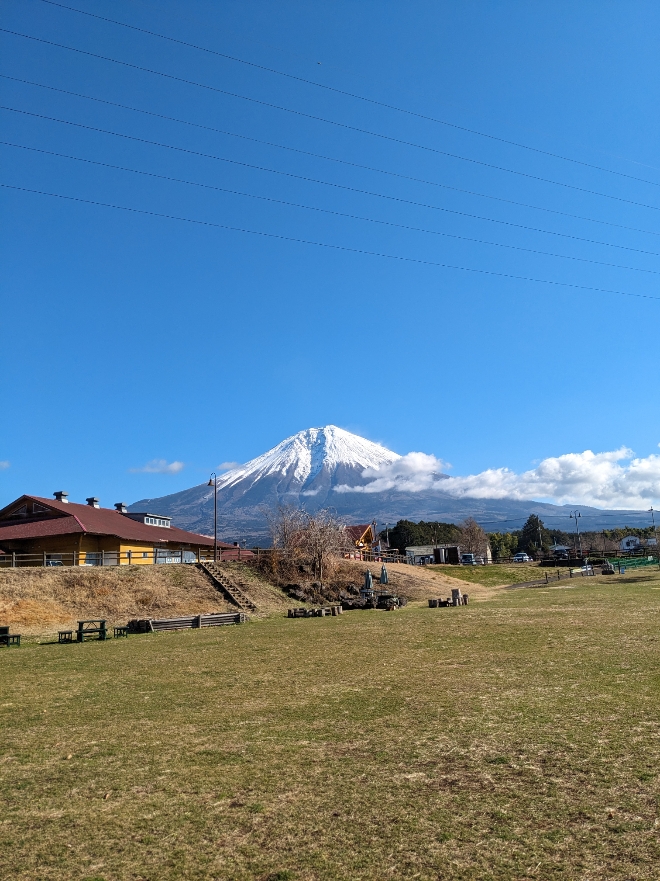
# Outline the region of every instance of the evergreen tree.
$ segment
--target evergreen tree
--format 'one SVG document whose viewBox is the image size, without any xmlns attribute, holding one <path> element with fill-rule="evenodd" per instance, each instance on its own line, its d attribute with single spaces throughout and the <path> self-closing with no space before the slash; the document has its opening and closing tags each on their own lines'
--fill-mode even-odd
<svg viewBox="0 0 660 881">
<path fill-rule="evenodd" d="M 407 520 L 400 520 L 394 527 L 389 530 L 389 543 L 391 548 L 396 548 L 400 554 L 405 554 L 405 547 L 417 546 L 458 543 L 460 539 L 461 529 L 454 524 L 450 523 L 421 521 L 417 523 Z M 382 539 L 386 539 L 386 530 L 379 533 Z"/>
<path fill-rule="evenodd" d="M 533 514 L 529 516 L 520 533 L 519 540 L 519 547 L 528 554 L 535 556 L 542 552 L 547 552 L 552 542 L 552 535 L 537 515 Z"/>
</svg>

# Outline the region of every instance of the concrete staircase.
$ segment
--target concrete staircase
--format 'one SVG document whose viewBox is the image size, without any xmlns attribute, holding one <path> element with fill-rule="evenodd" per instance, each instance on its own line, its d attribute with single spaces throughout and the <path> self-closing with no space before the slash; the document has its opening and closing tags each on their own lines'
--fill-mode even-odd
<svg viewBox="0 0 660 881">
<path fill-rule="evenodd" d="M 230 602 L 237 606 L 241 610 L 247 612 L 257 612 L 257 607 L 247 593 L 247 585 L 242 579 L 226 569 L 222 564 L 210 561 L 196 564 L 212 581 L 218 590 L 222 592 Z"/>
</svg>

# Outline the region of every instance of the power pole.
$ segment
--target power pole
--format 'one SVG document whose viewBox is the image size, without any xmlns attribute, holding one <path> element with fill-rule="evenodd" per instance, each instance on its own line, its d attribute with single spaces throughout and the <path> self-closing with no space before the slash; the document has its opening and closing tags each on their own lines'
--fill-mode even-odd
<svg viewBox="0 0 660 881">
<path fill-rule="evenodd" d="M 581 539 L 579 532 L 579 523 L 578 521 L 581 516 L 579 511 L 575 510 L 570 513 L 570 519 L 574 519 L 576 524 L 576 530 L 577 540 L 579 547 L 579 552 L 580 558 L 582 555 Z M 578 548 L 575 548 L 577 555 Z"/>
<path fill-rule="evenodd" d="M 656 543 L 656 551 L 658 554 L 658 561 L 660 566 L 660 552 L 658 552 L 657 539 L 657 535 L 654 518 L 654 510 L 652 505 L 648 512 L 652 514 L 652 521 L 654 536 Z"/>
</svg>

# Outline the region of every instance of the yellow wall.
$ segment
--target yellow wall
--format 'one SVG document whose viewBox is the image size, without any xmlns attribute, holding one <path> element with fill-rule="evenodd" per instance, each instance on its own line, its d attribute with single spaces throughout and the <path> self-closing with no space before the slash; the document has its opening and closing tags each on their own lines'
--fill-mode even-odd
<svg viewBox="0 0 660 881">
<path fill-rule="evenodd" d="M 154 544 L 126 542 L 111 536 L 72 535 L 46 537 L 20 543 L 20 547 L 16 551 L 17 555 L 29 554 L 34 555 L 34 559 L 27 561 L 18 559 L 18 565 L 42 565 L 38 557 L 43 554 L 61 554 L 63 565 L 86 565 L 86 554 L 98 554 L 103 551 L 110 555 L 116 555 L 115 560 L 122 565 L 128 564 L 127 551 L 131 550 L 131 565 L 154 564 Z M 181 549 L 181 544 L 173 542 L 166 545 L 159 544 L 155 547 L 178 553 Z M 183 545 L 184 550 L 197 553 L 198 549 L 196 545 Z M 114 562 L 111 556 L 107 564 L 111 566 Z M 100 561 L 95 555 L 93 559 L 95 563 Z"/>
<path fill-rule="evenodd" d="M 153 564 L 154 560 L 154 549 L 153 545 L 147 545 L 130 543 L 132 544 L 120 544 L 121 556 L 121 564 L 128 564 L 128 559 L 126 555 L 131 551 L 131 564 L 138 565 Z"/>
</svg>

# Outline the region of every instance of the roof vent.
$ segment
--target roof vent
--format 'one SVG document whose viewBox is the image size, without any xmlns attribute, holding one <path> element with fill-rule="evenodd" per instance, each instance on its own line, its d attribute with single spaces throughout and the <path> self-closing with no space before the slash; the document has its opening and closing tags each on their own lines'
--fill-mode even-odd
<svg viewBox="0 0 660 881">
<path fill-rule="evenodd" d="M 58 491 L 53 493 L 55 500 L 61 502 L 68 503 L 68 493 L 63 491 Z"/>
<path fill-rule="evenodd" d="M 90 497 L 86 499 L 87 505 L 95 508 L 99 508 L 100 507 L 99 503 L 99 499 L 95 497 Z"/>
<path fill-rule="evenodd" d="M 114 504 L 116 511 L 122 514 L 124 514 L 128 513 L 128 509 L 125 503 L 123 502 L 119 502 Z"/>
</svg>

